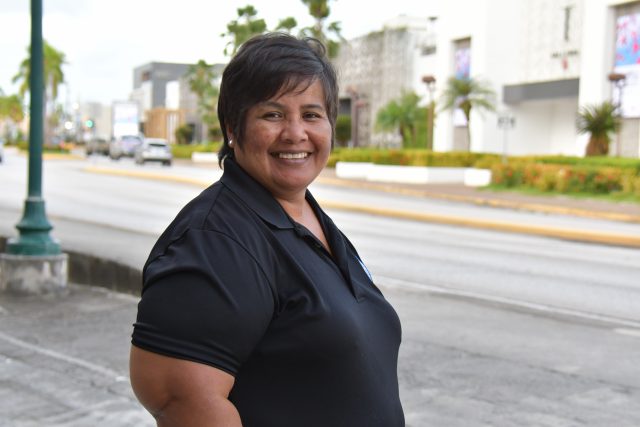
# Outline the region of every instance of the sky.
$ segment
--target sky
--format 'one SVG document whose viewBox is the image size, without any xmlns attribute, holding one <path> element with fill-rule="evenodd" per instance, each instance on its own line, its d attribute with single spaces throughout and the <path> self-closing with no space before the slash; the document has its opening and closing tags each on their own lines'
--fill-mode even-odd
<svg viewBox="0 0 640 427">
<path fill-rule="evenodd" d="M 211 62 L 228 62 L 223 53 L 226 41 L 219 35 L 226 31 L 226 24 L 237 17 L 236 9 L 251 3 L 258 11 L 258 16 L 266 20 L 268 28 L 274 28 L 280 19 L 289 16 L 295 17 L 300 25 L 310 25 L 312 21 L 302 1 L 298 0 L 110 0 L 44 0 L 43 36 L 52 46 L 65 53 L 68 64 L 63 67 L 66 82 L 60 89 L 59 102 L 68 105 L 77 102 L 98 102 L 109 104 L 114 100 L 127 99 L 133 87 L 133 68 L 150 62 L 194 63 L 201 59 Z M 330 2 L 331 12 L 329 21 L 341 21 L 343 36 L 348 39 L 382 29 L 384 22 L 400 15 L 426 17 L 434 15 L 435 0 L 398 0 L 373 3 L 369 0 L 335 0 Z M 18 86 L 10 81 L 18 71 L 20 62 L 27 56 L 27 47 L 30 43 L 30 0 L 0 0 L 0 88 L 7 94 L 17 93 Z"/>
</svg>

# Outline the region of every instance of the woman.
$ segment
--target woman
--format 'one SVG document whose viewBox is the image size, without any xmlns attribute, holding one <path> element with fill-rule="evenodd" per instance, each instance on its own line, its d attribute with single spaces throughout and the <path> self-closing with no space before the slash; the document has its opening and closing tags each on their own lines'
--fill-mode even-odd
<svg viewBox="0 0 640 427">
<path fill-rule="evenodd" d="M 224 142 L 219 154 L 224 170 L 222 178 L 184 207 L 153 248 L 143 272 L 144 286 L 133 334 L 130 364 L 132 386 L 139 400 L 155 417 L 159 426 L 362 427 L 392 427 L 405 425 L 397 385 L 397 356 L 401 333 L 398 317 L 374 284 L 353 246 L 318 205 L 307 189 L 325 165 L 332 147 L 338 94 L 335 71 L 326 59 L 322 45 L 314 39 L 300 40 L 285 34 L 269 34 L 248 40 L 228 65 L 222 77 L 218 111 Z"/>
</svg>

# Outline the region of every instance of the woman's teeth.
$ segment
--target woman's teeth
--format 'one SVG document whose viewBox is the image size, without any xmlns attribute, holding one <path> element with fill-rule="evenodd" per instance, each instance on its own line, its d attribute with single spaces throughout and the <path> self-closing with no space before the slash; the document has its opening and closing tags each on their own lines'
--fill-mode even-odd
<svg viewBox="0 0 640 427">
<path fill-rule="evenodd" d="M 303 152 L 301 153 L 278 153 L 278 157 L 282 159 L 302 159 L 307 157 L 309 153 Z"/>
</svg>

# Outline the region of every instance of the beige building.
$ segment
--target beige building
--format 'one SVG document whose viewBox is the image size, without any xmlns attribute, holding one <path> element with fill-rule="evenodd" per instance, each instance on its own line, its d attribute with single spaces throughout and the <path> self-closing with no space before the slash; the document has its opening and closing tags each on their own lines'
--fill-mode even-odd
<svg viewBox="0 0 640 427">
<path fill-rule="evenodd" d="M 382 30 L 353 39 L 341 45 L 339 55 L 334 62 L 339 75 L 341 107 L 340 114 L 352 114 L 352 127 L 356 122 L 358 126 L 351 131 L 357 136 L 351 145 L 358 146 L 397 146 L 401 143 L 399 135 L 376 132 L 375 119 L 378 111 L 390 101 L 399 97 L 403 91 L 414 91 L 420 95 L 427 95 L 427 87 L 422 81 L 422 76 L 435 73 L 435 19 L 425 19 L 402 16 L 386 23 Z"/>
</svg>

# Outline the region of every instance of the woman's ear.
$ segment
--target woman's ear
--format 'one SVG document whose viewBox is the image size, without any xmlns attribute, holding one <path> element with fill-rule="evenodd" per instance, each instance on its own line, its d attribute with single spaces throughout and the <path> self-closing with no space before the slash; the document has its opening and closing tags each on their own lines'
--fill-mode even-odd
<svg viewBox="0 0 640 427">
<path fill-rule="evenodd" d="M 228 126 L 226 128 L 226 132 L 227 138 L 231 141 L 236 139 L 234 134 L 233 133 L 232 129 Z"/>
</svg>

